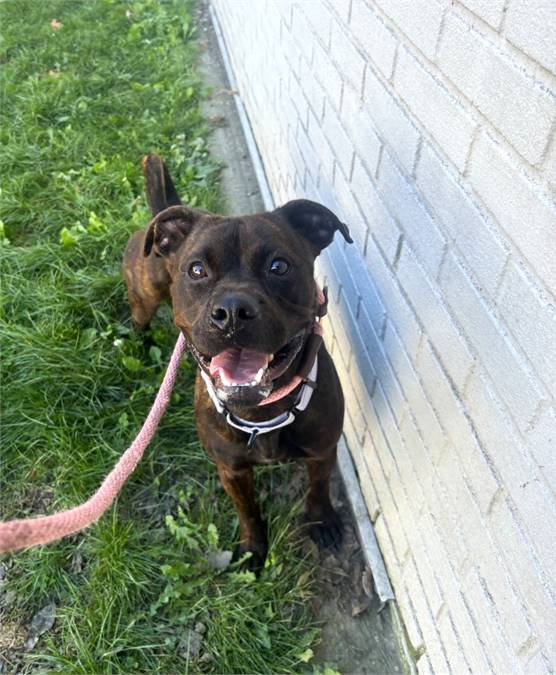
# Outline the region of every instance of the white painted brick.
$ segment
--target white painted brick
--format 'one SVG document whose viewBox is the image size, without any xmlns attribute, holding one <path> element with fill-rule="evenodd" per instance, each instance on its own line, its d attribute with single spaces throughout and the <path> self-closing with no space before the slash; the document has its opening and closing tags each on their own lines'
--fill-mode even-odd
<svg viewBox="0 0 556 675">
<path fill-rule="evenodd" d="M 406 354 L 399 337 L 391 322 L 387 322 L 383 342 L 390 363 L 395 373 L 406 398 L 421 434 L 427 445 L 432 456 L 436 457 L 440 455 L 446 443 L 446 437 L 427 398 L 412 364 Z"/>
<path fill-rule="evenodd" d="M 331 40 L 331 51 L 334 60 L 343 78 L 358 92 L 362 92 L 363 78 L 365 67 L 365 60 L 356 48 L 349 34 L 335 22 L 332 27 Z M 339 107 L 339 100 L 336 105 Z"/>
<path fill-rule="evenodd" d="M 326 104 L 323 125 L 323 130 L 331 146 L 336 159 L 345 175 L 349 176 L 351 172 L 351 168 L 354 154 L 354 149 L 352 144 L 340 122 L 336 113 L 332 106 Z"/>
<path fill-rule="evenodd" d="M 330 47 L 330 37 L 331 27 L 333 19 L 330 10 L 322 3 L 309 2 L 299 3 L 306 20 L 310 26 L 311 30 L 305 39 L 308 40 L 309 36 L 315 36 L 321 43 L 324 48 L 328 50 Z"/>
<path fill-rule="evenodd" d="M 342 212 L 337 200 L 336 193 L 334 189 L 333 183 L 334 163 L 329 167 L 322 163 L 320 168 L 318 190 L 318 197 L 316 201 L 321 203 L 329 208 L 332 212 L 341 214 Z"/>
<path fill-rule="evenodd" d="M 391 580 L 400 590 L 400 599 L 398 602 L 401 610 L 402 602 L 405 608 L 400 612 L 402 621 L 405 621 L 405 625 L 411 644 L 416 648 L 420 647 L 422 642 L 422 636 L 415 618 L 414 610 L 409 603 L 407 596 L 406 590 L 403 586 L 401 565 L 397 559 L 390 533 L 389 527 L 383 514 L 379 514 L 374 523 L 375 531 L 381 550 L 387 553 L 388 562 L 386 562 L 388 574 Z"/>
<path fill-rule="evenodd" d="M 317 120 L 322 120 L 324 113 L 325 91 L 316 78 L 313 69 L 310 65 L 304 58 L 300 58 L 297 72 L 291 71 L 301 84 L 304 93 L 307 99 L 309 105 L 313 113 Z M 282 106 L 286 101 L 280 101 L 279 105 Z"/>
<path fill-rule="evenodd" d="M 498 29 L 502 20 L 505 0 L 459 0 L 462 4 L 479 17 L 496 29 Z"/>
<path fill-rule="evenodd" d="M 408 577 L 406 572 L 404 582 L 398 582 L 397 604 L 399 609 L 402 620 L 406 629 L 409 640 L 414 652 L 423 647 L 423 637 L 416 616 L 416 611 L 411 599 L 413 584 L 414 579 Z"/>
<path fill-rule="evenodd" d="M 464 593 L 475 621 L 479 626 L 482 638 L 488 646 L 488 657 L 491 662 L 494 674 L 502 673 L 506 675 L 525 675 L 520 667 L 514 654 L 507 644 L 503 637 L 503 632 L 492 601 L 486 594 L 476 570 L 472 569 L 465 581 Z"/>
<path fill-rule="evenodd" d="M 419 133 L 403 111 L 399 104 L 390 92 L 371 71 L 367 68 L 365 80 L 364 96 L 363 98 L 365 107 L 373 120 L 377 131 L 393 151 L 407 171 L 411 172 L 415 159 L 419 138 Z"/>
<path fill-rule="evenodd" d="M 450 240 L 455 244 L 480 285 L 489 295 L 494 296 L 508 255 L 498 237 L 494 235 L 486 221 L 463 187 L 435 153 L 429 144 L 425 144 L 422 149 L 416 173 L 417 186 L 440 221 Z"/>
<path fill-rule="evenodd" d="M 334 162 L 334 156 L 331 148 L 322 130 L 320 123 L 310 111 L 307 119 L 309 120 L 307 134 L 310 142 L 315 152 L 315 155 L 318 160 L 319 166 L 317 170 L 318 187 L 320 187 L 320 180 L 322 176 L 331 176 Z"/>
<path fill-rule="evenodd" d="M 414 480 L 409 483 L 404 482 L 408 487 L 412 501 L 415 502 L 415 512 L 417 509 L 416 504 L 425 505 L 428 501 L 428 495 L 434 483 L 434 469 L 428 453 L 413 421 L 410 415 L 406 413 L 401 420 L 399 432 L 405 448 L 403 457 L 399 463 L 401 476 L 405 473 L 410 474 L 410 469 L 414 475 Z M 418 528 L 408 530 L 408 538 L 412 544 L 412 537 Z"/>
<path fill-rule="evenodd" d="M 404 571 L 404 577 L 407 587 L 411 589 L 411 597 L 423 636 L 424 643 L 426 646 L 426 654 L 430 660 L 433 672 L 444 673 L 450 672 L 436 626 L 436 623 L 432 615 L 428 601 L 427 594 L 428 588 L 423 588 L 418 572 L 415 571 L 415 565 L 414 560 L 410 557 Z"/>
<path fill-rule="evenodd" d="M 555 112 L 554 96 L 547 93 L 534 78 L 508 59 L 508 53 L 503 54 L 454 12 L 447 16 L 439 53 L 439 63 L 441 68 L 452 81 L 527 160 L 533 164 L 539 163 L 546 148 Z"/>
<path fill-rule="evenodd" d="M 382 157 L 378 179 L 378 183 L 383 199 L 390 211 L 398 221 L 417 256 L 432 278 L 436 278 L 444 252 L 445 241 L 437 226 L 431 218 L 413 185 L 399 170 L 388 153 L 384 152 Z"/>
<path fill-rule="evenodd" d="M 356 250 L 352 248 L 347 248 L 345 252 L 348 265 L 349 272 L 357 288 L 366 290 L 360 297 L 360 306 L 364 307 L 366 313 L 370 320 L 377 335 L 383 335 L 384 325 L 386 318 L 386 310 L 384 306 L 364 261 Z"/>
<path fill-rule="evenodd" d="M 444 429 L 452 441 L 455 454 L 475 500 L 483 514 L 487 512 L 494 496 L 501 487 L 493 472 L 487 457 L 478 442 L 476 433 L 468 420 L 464 406 L 460 399 L 456 396 L 428 342 L 423 347 L 419 355 L 417 363 L 429 397 Z"/>
<path fill-rule="evenodd" d="M 458 389 L 462 388 L 471 368 L 473 358 L 458 331 L 453 321 L 440 300 L 431 284 L 424 275 L 415 258 L 414 254 L 410 252 L 408 247 L 404 245 L 400 257 L 397 270 L 397 276 L 414 307 L 418 308 L 420 320 L 428 334 L 438 353 L 442 355 L 445 367 Z"/>
<path fill-rule="evenodd" d="M 381 459 L 385 475 L 389 480 L 395 471 L 395 457 L 399 452 L 403 444 L 399 434 L 396 421 L 394 417 L 380 381 L 377 381 L 373 394 L 373 400 L 376 416 L 390 452 L 384 455 Z M 399 556 L 402 560 L 406 552 L 402 550 Z M 397 533 L 396 530 L 393 535 Z"/>
<path fill-rule="evenodd" d="M 437 621 L 437 626 L 441 642 L 444 646 L 449 657 L 449 663 L 451 671 L 458 674 L 464 675 L 471 672 L 469 665 L 466 658 L 466 653 L 458 640 L 453 620 L 448 611 L 442 611 Z"/>
<path fill-rule="evenodd" d="M 552 494 L 556 497 L 556 454 L 553 449 L 556 447 L 556 410 L 552 408 L 545 409 L 527 435 L 527 446 L 538 467 L 548 489 L 552 490 Z"/>
<path fill-rule="evenodd" d="M 351 182 L 351 187 L 365 217 L 368 232 L 369 226 L 374 236 L 390 263 L 394 262 L 401 232 L 399 228 L 389 213 L 380 197 L 372 180 L 359 157 L 355 156 Z M 365 253 L 365 248 L 359 242 L 359 249 Z M 367 239 L 365 236 L 365 244 Z"/>
<path fill-rule="evenodd" d="M 405 409 L 405 401 L 403 394 L 395 377 L 392 369 L 385 356 L 380 339 L 367 315 L 365 308 L 361 306 L 358 320 L 358 324 L 360 332 L 376 374 L 386 392 L 393 413 L 398 423 Z"/>
<path fill-rule="evenodd" d="M 334 175 L 334 187 L 339 205 L 341 208 L 342 213 L 337 215 L 348 225 L 351 236 L 355 243 L 355 247 L 359 251 L 364 252 L 368 235 L 368 214 L 364 215 L 361 210 L 357 201 L 354 197 L 351 188 L 346 179 L 341 169 L 337 166 Z"/>
<path fill-rule="evenodd" d="M 522 534 L 505 502 L 501 500 L 495 506 L 491 515 L 491 531 L 506 559 L 511 562 L 509 569 L 515 585 L 527 599 L 527 607 L 534 625 L 538 634 L 542 635 L 550 658 L 556 663 L 556 606 L 550 596 L 549 586 L 545 577 L 540 574 L 537 566 L 530 553 Z"/>
<path fill-rule="evenodd" d="M 412 551 L 413 547 L 411 542 L 416 532 L 418 515 L 425 507 L 425 496 L 420 484 L 418 476 L 415 472 L 415 463 L 411 461 L 406 461 L 408 454 L 408 449 L 399 433 L 394 455 L 395 466 L 390 479 L 391 491 L 397 507 L 400 525 L 404 530 L 408 545 L 408 549 L 402 559 L 407 560 L 413 555 Z"/>
<path fill-rule="evenodd" d="M 352 0 L 325 0 L 325 3 L 333 9 L 346 25 L 349 22 L 351 9 Z"/>
<path fill-rule="evenodd" d="M 497 308 L 501 317 L 516 338 L 520 345 L 553 396 L 556 396 L 556 360 L 554 356 L 554 347 L 556 343 L 556 309 L 553 301 L 539 292 L 519 267 L 513 263 L 508 268 L 501 287 Z"/>
<path fill-rule="evenodd" d="M 312 62 L 313 54 L 314 41 L 307 39 L 311 32 L 310 26 L 303 11 L 301 4 L 295 4 L 294 2 L 292 10 L 292 26 L 291 33 L 296 44 L 306 60 L 310 63 Z M 257 25 L 264 24 L 264 21 L 260 21 Z"/>
<path fill-rule="evenodd" d="M 447 2 L 440 0 L 375 0 L 375 2 L 384 12 L 428 58 L 434 58 L 436 45 L 440 31 L 442 15 Z"/>
<path fill-rule="evenodd" d="M 377 495 L 379 500 L 380 508 L 380 512 L 387 515 L 389 518 L 393 514 L 397 513 L 395 507 L 387 478 L 387 472 L 384 466 L 386 460 L 390 452 L 372 405 L 368 410 L 368 423 L 367 430 L 362 450 L 364 459 L 375 482 Z M 394 552 L 394 547 L 392 541 L 392 551 Z M 394 559 L 397 560 L 397 555 L 394 554 Z"/>
<path fill-rule="evenodd" d="M 316 78 L 327 94 L 327 101 L 331 102 L 336 108 L 339 108 L 343 83 L 341 75 L 327 53 L 319 44 L 314 44 L 314 52 L 313 71 Z"/>
<path fill-rule="evenodd" d="M 355 347 L 352 352 L 352 356 L 349 366 L 349 371 L 351 386 L 358 401 L 367 418 L 369 415 L 367 411 L 372 408 L 372 403 L 371 399 L 375 384 L 376 376 L 372 363 L 369 359 L 359 331 L 356 329 L 353 333 L 352 338 Z"/>
<path fill-rule="evenodd" d="M 344 316 L 342 312 L 339 312 L 338 305 L 333 305 L 328 313 L 328 318 L 342 358 L 346 369 L 350 358 L 351 350 L 351 345 L 350 338 L 344 323 L 349 320 L 349 317 Z"/>
<path fill-rule="evenodd" d="M 488 208 L 498 220 L 501 226 L 551 291 L 556 294 L 556 237 L 555 233 L 556 209 L 527 179 L 511 162 L 500 146 L 490 137 L 483 133 L 476 143 L 471 153 L 470 179 L 473 186 Z"/>
<path fill-rule="evenodd" d="M 387 267 L 381 254 L 378 245 L 372 236 L 368 242 L 366 254 L 370 273 L 383 305 L 387 310 L 389 319 L 394 323 L 407 352 L 411 357 L 416 354 L 422 332 L 413 312 L 400 290 L 399 285 L 392 271 Z"/>
<path fill-rule="evenodd" d="M 438 578 L 442 580 L 442 590 L 445 601 L 437 619 L 440 637 L 445 645 L 447 640 L 443 626 L 445 620 L 449 620 L 458 646 L 464 645 L 464 658 L 471 673 L 490 673 L 490 667 L 487 661 L 484 647 L 479 639 L 477 629 L 464 602 L 461 594 L 460 575 L 455 575 L 451 563 L 452 553 L 451 538 L 445 543 L 440 540 L 440 535 L 429 514 L 423 512 L 417 528 L 424 533 L 435 532 L 434 536 L 429 539 L 428 535 L 425 540 L 430 559 Z M 457 647 L 454 644 L 453 649 L 448 646 L 446 650 L 451 664 L 453 650 Z M 459 673 L 461 665 L 459 652 L 455 655 L 460 665 L 456 668 L 452 668 L 454 673 Z M 451 536 L 455 530 L 451 529 Z"/>
<path fill-rule="evenodd" d="M 479 372 L 471 377 L 466 395 L 466 402 L 474 420 L 477 429 L 487 451 L 515 507 L 516 511 L 520 514 L 537 556 L 546 571 L 556 568 L 556 504 L 538 476 L 538 468 L 521 443 L 511 424 L 500 411 L 494 393 Z"/>
<path fill-rule="evenodd" d="M 549 150 L 544 169 L 544 178 L 547 184 L 547 190 L 548 194 L 556 198 L 556 142 L 553 141 Z"/>
<path fill-rule="evenodd" d="M 375 482 L 379 476 L 373 476 L 370 470 L 369 465 L 366 459 L 366 454 L 374 451 L 371 449 L 365 449 L 363 446 L 370 443 L 368 433 L 365 433 L 363 444 L 356 442 L 349 445 L 351 455 L 353 459 L 362 493 L 369 516 L 371 519 L 375 518 L 380 511 L 380 499 L 377 491 L 375 487 Z"/>
<path fill-rule="evenodd" d="M 448 448 L 446 452 L 442 455 L 436 467 L 438 475 L 438 489 L 435 496 L 430 498 L 431 504 L 440 499 L 440 508 L 435 508 L 435 518 L 450 552 L 452 566 L 458 575 L 464 574 L 471 564 L 475 553 L 467 546 L 462 527 L 462 516 L 466 505 L 473 502 L 467 485 L 461 473 L 458 469 L 457 457 L 453 449 Z"/>
<path fill-rule="evenodd" d="M 549 663 L 548 658 L 540 652 L 538 652 L 528 660 L 524 666 L 525 672 L 529 675 L 552 675 L 553 671 L 553 664 Z"/>
<path fill-rule="evenodd" d="M 394 86 L 413 116 L 417 118 L 459 170 L 463 171 L 471 144 L 476 123 L 466 112 L 458 100 L 421 64 L 405 49 L 400 48 L 394 80 Z"/>
<path fill-rule="evenodd" d="M 336 302 L 339 296 L 340 290 L 340 284 L 335 274 L 335 271 L 330 258 L 330 254 L 328 249 L 324 249 L 314 262 L 319 275 L 324 278 L 323 285 L 328 286 L 328 292 L 329 302 Z M 323 321 L 326 322 L 326 316 Z"/>
<path fill-rule="evenodd" d="M 385 78 L 389 79 L 392 74 L 397 42 L 395 37 L 373 10 L 364 0 L 354 0 L 350 27 L 351 33 L 358 42 L 361 49 L 368 61 L 372 62 Z"/>
<path fill-rule="evenodd" d="M 541 400 L 542 393 L 516 354 L 510 342 L 503 335 L 499 324 L 481 298 L 465 273 L 450 252 L 445 261 L 440 280 L 444 295 L 452 311 L 479 355 L 480 360 L 491 377 L 501 397 L 515 418 L 522 432 L 527 428 Z"/>
<path fill-rule="evenodd" d="M 435 671 L 433 669 L 430 659 L 426 653 L 421 656 L 417 662 L 417 671 L 419 675 L 435 675 Z"/>
<path fill-rule="evenodd" d="M 500 618 L 501 630 L 513 653 L 517 654 L 526 642 L 531 638 L 532 630 L 528 619 L 526 607 L 521 598 L 518 598 L 509 577 L 509 571 L 489 534 L 488 523 L 481 518 L 469 495 L 458 504 L 460 524 L 466 545 L 474 552 L 473 563 L 481 580 L 482 586 L 494 606 L 496 613 Z M 507 561 L 507 565 L 511 565 L 511 561 Z"/>
<path fill-rule="evenodd" d="M 356 316 L 358 304 L 358 293 L 349 270 L 349 265 L 346 259 L 346 254 L 342 245 L 337 236 L 328 248 L 329 258 L 331 262 L 334 274 L 340 283 L 341 292 L 338 294 L 337 303 L 344 302 L 349 306 L 350 313 L 354 316 Z"/>
<path fill-rule="evenodd" d="M 351 441 L 350 447 L 356 444 L 361 444 L 366 430 L 366 424 L 365 417 L 353 392 L 349 387 L 349 376 L 347 370 L 343 368 L 340 371 L 340 380 L 344 393 L 346 408 L 345 416 L 348 421 L 346 432 L 349 436 L 349 427 L 351 427 L 351 435 L 349 440 Z M 346 393 L 346 386 L 348 389 Z"/>
<path fill-rule="evenodd" d="M 556 33 L 556 14 L 552 0 L 511 0 L 506 15 L 505 34 L 508 39 L 556 75 L 556 41 L 554 37 Z"/>
<path fill-rule="evenodd" d="M 318 172 L 319 160 L 312 145 L 309 140 L 306 130 L 299 123 L 296 133 L 296 143 L 304 164 L 313 183 L 316 183 Z"/>
<path fill-rule="evenodd" d="M 346 88 L 342 97 L 341 117 L 342 123 L 347 133 L 355 146 L 361 154 L 361 158 L 370 173 L 374 175 L 377 169 L 380 151 L 382 143 L 374 128 L 371 117 L 368 112 L 364 107 L 360 95 L 350 88 Z"/>
<path fill-rule="evenodd" d="M 289 151 L 290 160 L 293 164 L 293 168 L 295 172 L 297 189 L 302 193 L 304 192 L 306 167 L 303 157 L 300 152 L 299 147 L 296 143 L 291 143 L 288 149 Z"/>
</svg>

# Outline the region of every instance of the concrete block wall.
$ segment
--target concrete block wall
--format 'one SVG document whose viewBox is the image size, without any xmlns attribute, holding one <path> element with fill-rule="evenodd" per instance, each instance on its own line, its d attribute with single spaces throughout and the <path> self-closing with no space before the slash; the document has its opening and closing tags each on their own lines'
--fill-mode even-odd
<svg viewBox="0 0 556 675">
<path fill-rule="evenodd" d="M 547 0 L 212 0 L 276 203 L 303 196 L 326 204 L 349 224 L 356 244 L 350 247 L 337 239 L 319 261 L 319 279 L 329 285 L 331 301 L 326 337 L 341 375 L 347 402 L 346 435 L 420 673 L 553 673 L 556 668 L 556 215 L 554 200 L 556 185 L 556 6 Z"/>
</svg>

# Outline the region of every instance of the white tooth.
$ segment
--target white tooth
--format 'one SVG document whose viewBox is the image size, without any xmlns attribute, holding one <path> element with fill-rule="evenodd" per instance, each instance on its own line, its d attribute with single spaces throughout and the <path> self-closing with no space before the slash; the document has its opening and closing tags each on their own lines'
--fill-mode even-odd
<svg viewBox="0 0 556 675">
<path fill-rule="evenodd" d="M 263 376 L 266 369 L 266 368 L 262 367 L 264 368 L 260 368 L 255 377 L 253 384 L 259 384 L 261 381 Z"/>
</svg>

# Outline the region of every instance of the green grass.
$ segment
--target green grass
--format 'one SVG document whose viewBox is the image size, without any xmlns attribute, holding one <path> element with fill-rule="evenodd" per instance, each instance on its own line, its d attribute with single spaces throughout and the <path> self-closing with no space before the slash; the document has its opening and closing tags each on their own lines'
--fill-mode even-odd
<svg viewBox="0 0 556 675">
<path fill-rule="evenodd" d="M 150 349 L 132 329 L 119 265 L 128 234 L 148 221 L 140 168 L 140 156 L 153 150 L 166 157 L 180 193 L 189 204 L 219 209 L 217 168 L 206 151 L 207 130 L 197 107 L 204 89 L 195 72 L 195 34 L 191 4 L 185 0 L 95 0 L 91 2 L 10 0 L 0 3 L 0 81 L 1 268 L 2 404 L 1 513 L 3 519 L 59 510 L 80 503 L 93 492 L 138 431 L 154 397 L 176 337 L 168 307 L 155 322 Z M 8 555 L 8 589 L 16 592 L 11 606 L 0 609 L 0 620 L 25 624 L 48 601 L 57 602 L 57 623 L 29 655 L 11 654 L 25 673 L 33 667 L 68 673 L 189 672 L 246 673 L 303 672 L 317 633 L 307 610 L 311 581 L 294 526 L 298 509 L 269 497 L 263 505 L 270 523 L 271 552 L 259 581 L 235 568 L 220 574 L 207 563 L 207 551 L 232 548 L 239 534 L 235 514 L 197 440 L 192 415 L 193 366 L 187 361 L 157 436 L 114 507 L 88 531 L 50 545 Z M 199 622 L 205 627 L 201 650 L 196 658 L 184 646 Z M 278 480 L 283 469 L 258 476 L 268 484 Z"/>
</svg>

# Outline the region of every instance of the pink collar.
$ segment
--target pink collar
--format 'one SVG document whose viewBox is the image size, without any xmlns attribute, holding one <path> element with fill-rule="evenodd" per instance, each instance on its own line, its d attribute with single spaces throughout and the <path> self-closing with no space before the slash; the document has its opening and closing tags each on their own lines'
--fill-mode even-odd
<svg viewBox="0 0 556 675">
<path fill-rule="evenodd" d="M 290 381 L 290 382 L 275 390 L 265 399 L 257 405 L 261 406 L 273 403 L 283 398 L 289 394 L 306 379 L 300 373 L 296 373 Z M 322 341 L 323 334 L 323 330 L 318 320 L 315 320 L 311 337 L 314 335 L 320 337 L 319 346 Z M 315 352 L 313 362 L 317 355 Z"/>
</svg>

